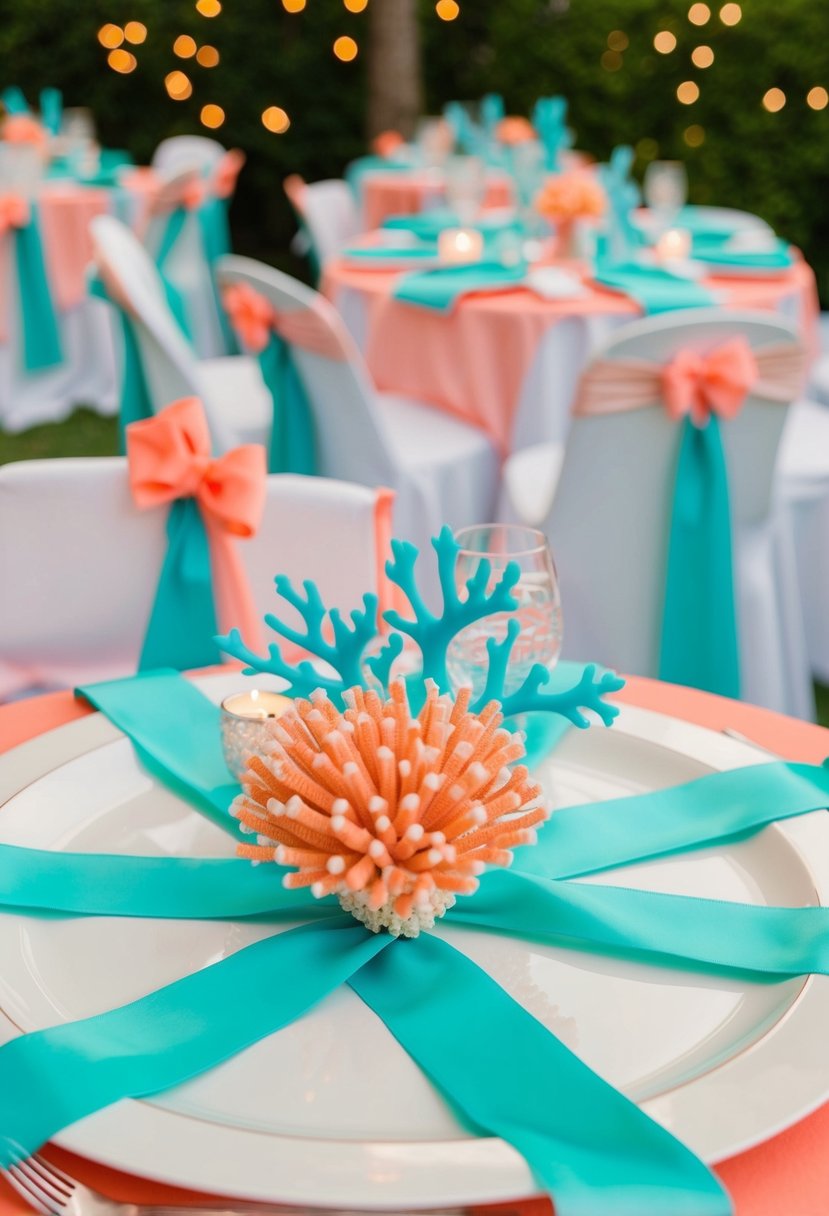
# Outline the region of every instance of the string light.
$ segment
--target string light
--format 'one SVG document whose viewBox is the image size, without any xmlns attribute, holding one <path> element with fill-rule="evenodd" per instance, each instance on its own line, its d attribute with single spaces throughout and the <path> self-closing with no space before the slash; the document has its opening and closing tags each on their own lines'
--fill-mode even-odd
<svg viewBox="0 0 829 1216">
<path fill-rule="evenodd" d="M 654 47 L 656 51 L 662 54 L 667 54 L 671 52 L 676 48 L 677 40 L 674 34 L 670 31 L 666 30 L 662 30 L 655 35 L 653 42 Z"/>
<path fill-rule="evenodd" d="M 302 11 L 306 5 L 306 0 L 282 0 L 282 4 L 285 11 L 289 13 L 297 13 Z"/>
<path fill-rule="evenodd" d="M 705 132 L 703 127 L 697 124 L 693 124 L 684 130 L 683 136 L 685 143 L 690 147 L 695 148 L 700 146 L 704 143 L 705 137 Z"/>
<path fill-rule="evenodd" d="M 364 11 L 368 5 L 368 0 L 343 0 L 344 5 L 347 10 L 353 13 L 358 13 Z"/>
<path fill-rule="evenodd" d="M 607 42 L 608 47 L 613 51 L 620 52 L 628 48 L 629 44 L 629 38 L 623 31 L 615 30 L 608 35 Z"/>
<path fill-rule="evenodd" d="M 136 21 L 128 21 L 124 28 L 124 35 L 127 41 L 135 45 L 143 44 L 146 39 L 147 35 L 147 28 L 143 23 Z"/>
<path fill-rule="evenodd" d="M 180 101 L 186 100 L 192 95 L 193 87 L 191 82 L 185 73 L 179 70 L 174 70 L 165 77 L 165 86 L 169 95 L 173 100 Z"/>
<path fill-rule="evenodd" d="M 821 86 L 816 86 L 809 90 L 806 100 L 809 107 L 815 110 L 823 110 L 829 103 L 829 92 Z"/>
<path fill-rule="evenodd" d="M 108 59 L 108 63 L 111 68 L 117 72 L 124 74 L 132 72 L 137 67 L 137 60 L 135 56 L 129 52 L 123 49 L 114 49 L 109 52 Z"/>
<path fill-rule="evenodd" d="M 601 65 L 604 70 L 612 72 L 620 69 L 623 64 L 623 56 L 614 50 L 606 50 L 601 57 Z"/>
<path fill-rule="evenodd" d="M 200 113 L 200 119 L 203 125 L 211 129 L 215 129 L 221 126 L 225 120 L 225 112 L 221 106 L 210 103 L 203 106 Z"/>
<path fill-rule="evenodd" d="M 118 26 L 111 23 L 107 23 L 100 28 L 97 35 L 99 43 L 104 47 L 110 49 L 120 47 L 124 39 L 124 31 Z"/>
<path fill-rule="evenodd" d="M 762 99 L 762 104 L 768 111 L 773 113 L 781 110 L 786 105 L 786 95 L 781 89 L 774 87 L 766 91 Z"/>
<path fill-rule="evenodd" d="M 694 65 L 699 68 L 704 69 L 709 67 L 713 64 L 715 56 L 711 47 L 706 45 L 701 45 L 694 48 L 691 58 Z"/>
<path fill-rule="evenodd" d="M 700 93 L 699 86 L 693 81 L 684 81 L 677 87 L 676 94 L 678 99 L 682 104 L 689 105 L 695 103 L 699 97 Z"/>
<path fill-rule="evenodd" d="M 207 18 L 213 18 L 220 14 L 222 6 L 219 0 L 197 0 L 195 7 L 199 14 Z"/>
<path fill-rule="evenodd" d="M 196 59 L 199 65 L 205 68 L 212 68 L 217 66 L 220 61 L 220 56 L 218 50 L 214 47 L 210 45 L 204 45 L 197 50 Z"/>
<path fill-rule="evenodd" d="M 435 7 L 436 14 L 442 20 L 447 21 L 451 21 L 457 18 L 460 13 L 460 7 L 456 0 L 437 0 Z"/>
<path fill-rule="evenodd" d="M 354 60 L 358 53 L 358 46 L 355 40 L 349 36 L 340 36 L 335 41 L 333 45 L 333 50 L 336 57 L 342 61 L 347 62 Z"/>
<path fill-rule="evenodd" d="M 189 35 L 179 35 L 175 40 L 173 44 L 173 50 L 175 55 L 182 58 L 189 58 L 196 55 L 197 45 L 194 39 Z"/>
<path fill-rule="evenodd" d="M 741 6 L 737 3 L 726 3 L 720 10 L 719 16 L 722 23 L 728 26 L 735 26 L 741 20 L 742 14 Z"/>
<path fill-rule="evenodd" d="M 703 3 L 693 3 L 688 12 L 688 19 L 692 24 L 700 26 L 707 23 L 711 15 L 711 11 L 707 4 Z"/>
<path fill-rule="evenodd" d="M 262 113 L 262 122 L 266 129 L 275 134 L 281 134 L 287 131 L 290 126 L 290 119 L 285 110 L 280 107 L 274 106 L 270 106 Z"/>
</svg>

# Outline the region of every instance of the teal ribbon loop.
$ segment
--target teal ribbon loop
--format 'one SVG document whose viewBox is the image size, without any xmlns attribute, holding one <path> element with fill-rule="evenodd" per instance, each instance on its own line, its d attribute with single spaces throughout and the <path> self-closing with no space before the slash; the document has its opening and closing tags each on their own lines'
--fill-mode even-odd
<svg viewBox="0 0 829 1216">
<path fill-rule="evenodd" d="M 22 350 L 24 367 L 29 372 L 39 372 L 58 366 L 63 362 L 63 353 L 56 312 L 47 275 L 39 224 L 38 210 L 36 204 L 30 204 L 30 218 L 28 223 L 15 231 L 15 250 L 21 312 Z"/>
<path fill-rule="evenodd" d="M 264 1037 L 297 1020 L 388 945 L 390 939 L 373 936 L 349 917 L 335 917 L 319 925 L 308 925 L 268 937 L 151 994 L 108 1012 L 18 1037 L 0 1048 L 0 1167 L 31 1154 L 59 1130 L 122 1099 L 143 1097 L 165 1091 L 209 1070 Z"/>
<path fill-rule="evenodd" d="M 732 1206 L 718 1181 L 697 1157 L 586 1066 L 469 959 L 443 941 L 425 933 L 381 954 L 351 976 L 347 983 L 378 1016 L 473 1133 L 499 1136 L 521 1152 L 540 1184 L 553 1195 L 557 1216 L 728 1216 Z"/>
<path fill-rule="evenodd" d="M 313 475 L 317 474 L 316 438 L 313 415 L 304 385 L 297 371 L 289 345 L 274 331 L 259 358 L 260 369 L 273 403 L 273 419 L 268 456 L 268 470 L 272 473 L 291 473 Z"/>
<path fill-rule="evenodd" d="M 694 687 L 732 698 L 740 697 L 740 666 L 732 555 L 732 534 L 727 467 L 718 418 L 711 414 L 706 425 L 698 427 L 687 417 L 682 423 L 673 503 L 662 626 L 659 672 L 661 680 Z"/>
</svg>

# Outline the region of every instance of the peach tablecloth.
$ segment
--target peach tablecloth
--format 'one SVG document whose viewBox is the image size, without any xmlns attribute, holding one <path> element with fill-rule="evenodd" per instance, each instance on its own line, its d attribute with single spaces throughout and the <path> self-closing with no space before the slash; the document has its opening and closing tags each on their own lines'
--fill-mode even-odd
<svg viewBox="0 0 829 1216">
<path fill-rule="evenodd" d="M 592 348 L 617 325 L 640 314 L 639 306 L 629 297 L 592 285 L 584 297 L 562 300 L 543 299 L 527 288 L 463 297 L 449 316 L 398 301 L 391 295 L 401 272 L 356 268 L 342 258 L 326 265 L 322 289 L 337 307 L 363 350 L 377 389 L 399 393 L 436 406 L 485 430 L 503 454 L 532 443 L 564 439 L 574 386 Z M 814 274 L 800 258 L 786 274 L 767 278 L 712 278 L 705 283 L 728 308 L 777 310 L 797 324 L 811 348 L 815 343 L 818 306 Z M 525 392 L 532 371 L 537 377 L 532 391 Z"/>
<path fill-rule="evenodd" d="M 826 1216 L 829 1211 L 829 1103 L 815 1113 L 754 1149 L 721 1163 L 716 1169 L 734 1199 L 736 1216 Z M 820 763 L 829 753 L 829 730 L 768 711 L 694 690 L 633 677 L 617 699 L 719 730 L 728 727 L 739 731 L 762 746 L 801 762 Z M 67 693 L 62 692 L 0 707 L 0 752 L 65 722 L 87 715 L 91 711 Z M 195 1203 L 199 1195 L 125 1175 L 52 1148 L 46 1153 L 83 1181 L 122 1202 L 171 1203 Z M 549 1216 L 550 1207 L 546 1199 L 475 1209 L 490 1216 Z M 29 1211 L 9 1187 L 0 1179 L 0 1216 L 25 1216 Z"/>
<path fill-rule="evenodd" d="M 441 171 L 428 169 L 383 171 L 379 170 L 366 172 L 360 183 L 364 227 L 368 232 L 380 227 L 390 215 L 417 214 L 427 205 L 441 203 L 444 199 L 444 183 Z M 512 186 L 509 177 L 501 174 L 491 174 L 487 180 L 484 207 L 504 207 L 512 203 Z"/>
</svg>

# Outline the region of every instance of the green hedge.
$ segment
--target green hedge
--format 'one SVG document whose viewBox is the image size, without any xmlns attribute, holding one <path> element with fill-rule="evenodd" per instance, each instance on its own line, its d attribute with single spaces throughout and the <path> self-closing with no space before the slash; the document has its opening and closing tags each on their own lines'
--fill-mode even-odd
<svg viewBox="0 0 829 1216">
<path fill-rule="evenodd" d="M 711 19 L 701 27 L 688 22 L 688 0 L 461 0 L 461 16 L 449 24 L 436 19 L 433 0 L 423 0 L 424 68 L 430 109 L 436 112 L 447 98 L 476 97 L 491 89 L 504 93 L 510 112 L 526 112 L 538 94 L 561 93 L 569 97 L 578 146 L 602 158 L 616 142 L 637 144 L 639 169 L 654 155 L 687 160 L 693 200 L 743 207 L 766 217 L 781 234 L 801 246 L 818 274 L 822 295 L 829 301 L 829 221 L 824 204 L 829 184 L 829 108 L 813 112 L 804 101 L 810 86 L 829 86 L 829 3 L 825 0 L 744 0 L 740 24 L 727 28 L 718 16 L 722 0 L 710 0 Z M 219 18 L 200 18 L 190 0 L 19 0 L 0 24 L 0 80 L 18 83 L 32 95 L 45 83 L 63 87 L 67 102 L 92 106 L 105 144 L 128 147 L 140 161 L 148 158 L 158 140 L 168 134 L 202 130 L 197 115 L 205 101 L 219 101 L 229 117 L 217 137 L 244 148 L 250 155 L 233 213 L 239 248 L 273 260 L 281 259 L 294 226 L 280 186 L 283 176 L 295 170 L 310 178 L 338 174 L 347 160 L 363 151 L 365 54 L 350 64 L 339 63 L 330 52 L 335 36 L 351 32 L 365 50 L 367 15 L 347 13 L 341 0 L 309 0 L 302 14 L 285 14 L 279 0 L 227 0 Z M 107 68 L 95 34 L 101 23 L 142 20 L 150 30 L 147 42 L 136 50 L 140 65 L 132 75 L 118 76 Z M 217 46 L 223 59 L 218 69 L 206 70 L 172 56 L 172 41 L 181 32 Z M 172 103 L 162 87 L 165 72 L 188 65 L 197 88 L 189 102 Z M 274 136 L 261 126 L 260 114 L 269 103 L 284 106 L 293 121 L 286 135 Z M 600 64 L 612 30 L 622 30 L 629 40 L 617 70 L 608 71 Z M 788 102 L 779 113 L 767 113 L 760 100 L 771 86 L 783 88 Z M 716 62 L 704 71 L 692 66 L 689 53 L 698 43 L 712 47 Z M 654 34 L 665 27 L 674 31 L 678 47 L 666 56 L 653 50 Z M 697 80 L 702 95 L 691 107 L 676 101 L 677 84 Z M 691 123 L 705 129 L 701 147 L 688 147 L 682 134 Z"/>
</svg>

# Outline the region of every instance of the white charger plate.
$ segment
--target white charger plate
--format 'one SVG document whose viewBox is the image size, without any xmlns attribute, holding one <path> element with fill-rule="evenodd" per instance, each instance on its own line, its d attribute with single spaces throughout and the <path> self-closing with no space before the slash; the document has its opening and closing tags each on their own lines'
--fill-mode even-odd
<svg viewBox="0 0 829 1216">
<path fill-rule="evenodd" d="M 307 1017 L 197 1080 L 151 1101 L 124 1101 L 65 1130 L 56 1143 L 102 1163 L 167 1182 L 229 1195 L 321 1206 L 388 1208 L 491 1202 L 536 1192 L 524 1159 L 500 1140 L 473 1138 L 459 1125 L 418 1069 L 371 1012 L 343 988 Z M 440 934 L 467 953 L 588 1063 L 710 1162 L 761 1141 L 802 1117 L 829 1097 L 829 1059 L 824 1047 L 829 1007 L 829 985 L 823 976 L 766 986 L 652 968 L 445 926 Z M 0 759 L 0 841 L 37 847 L 144 854 L 231 856 L 233 840 L 157 784 L 138 766 L 128 742 L 99 714 L 34 739 Z M 0 1039 L 114 1007 L 212 962 L 272 930 L 260 925 L 95 919 L 44 920 L 0 914 Z M 613 730 L 571 731 L 541 773 L 558 805 L 625 795 L 768 759 L 755 749 L 684 722 L 625 706 Z M 770 905 L 829 903 L 829 817 L 821 812 L 767 829 L 747 842 L 615 871 L 591 880 Z M 216 701 L 245 682 L 236 674 L 198 681 Z"/>
</svg>

